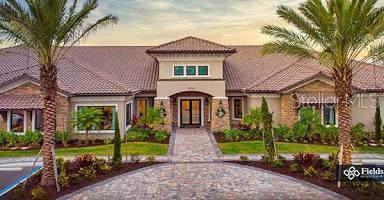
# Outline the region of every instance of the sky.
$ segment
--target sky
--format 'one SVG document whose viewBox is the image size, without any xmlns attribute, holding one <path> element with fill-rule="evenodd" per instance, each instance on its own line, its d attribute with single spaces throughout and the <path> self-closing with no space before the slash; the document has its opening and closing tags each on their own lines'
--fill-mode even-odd
<svg viewBox="0 0 384 200">
<path fill-rule="evenodd" d="M 262 44 L 266 42 L 267 37 L 260 33 L 260 28 L 267 24 L 284 25 L 284 23 L 276 14 L 276 9 L 278 5 L 286 5 L 296 8 L 302 0 L 100 0 L 100 5 L 94 17 L 99 17 L 111 13 L 118 16 L 120 19 L 119 23 L 113 27 L 100 31 L 81 43 L 81 45 L 155 45 L 181 38 L 187 36 L 195 36 L 210 40 L 224 44 Z"/>
<path fill-rule="evenodd" d="M 90 22 L 109 14 L 113 14 L 119 17 L 119 23 L 112 27 L 108 27 L 92 35 L 85 41 L 81 41 L 80 45 L 91 45 L 116 46 L 139 45 L 156 45 L 182 38 L 188 36 L 194 36 L 229 45 L 237 44 L 242 45 L 264 44 L 270 39 L 261 33 L 260 28 L 264 25 L 270 24 L 284 26 L 288 25 L 276 15 L 276 10 L 278 5 L 285 5 L 296 9 L 303 0 L 99 0 L 99 8 L 91 15 Z M 378 0 L 379 5 L 384 5 L 384 0 Z M 5 44 L 0 44 L 0 46 L 8 46 Z M 86 0 L 78 0 L 83 3 Z"/>
</svg>

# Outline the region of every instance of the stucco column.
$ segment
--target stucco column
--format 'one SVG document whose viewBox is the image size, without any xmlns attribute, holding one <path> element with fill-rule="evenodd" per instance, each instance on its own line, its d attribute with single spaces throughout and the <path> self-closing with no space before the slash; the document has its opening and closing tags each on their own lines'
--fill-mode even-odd
<svg viewBox="0 0 384 200">
<path fill-rule="evenodd" d="M 230 127 L 229 106 L 227 97 L 213 97 L 211 103 L 211 131 L 214 132 L 220 132 L 230 128 Z M 222 111 L 222 113 L 218 113 L 219 111 L 220 110 L 224 110 L 224 115 Z"/>
<path fill-rule="evenodd" d="M 168 97 L 156 97 L 154 102 L 154 106 L 158 108 L 163 108 L 165 112 L 164 120 L 164 124 L 158 126 L 154 128 L 157 130 L 166 130 L 170 132 L 172 129 L 172 116 L 171 103 L 171 99 Z"/>
</svg>

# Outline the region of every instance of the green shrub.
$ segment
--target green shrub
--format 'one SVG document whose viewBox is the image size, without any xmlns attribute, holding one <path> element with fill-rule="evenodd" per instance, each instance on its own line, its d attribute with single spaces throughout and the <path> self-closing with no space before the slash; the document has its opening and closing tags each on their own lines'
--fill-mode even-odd
<svg viewBox="0 0 384 200">
<path fill-rule="evenodd" d="M 169 133 L 167 132 L 169 131 L 163 130 L 158 130 L 154 132 L 154 134 L 155 140 L 160 142 L 163 141 L 168 138 Z"/>
<path fill-rule="evenodd" d="M 160 125 L 164 124 L 164 111 L 162 108 L 154 107 L 152 108 L 148 108 L 146 115 L 140 117 L 137 123 L 138 126 L 147 126 L 151 128 L 152 129 L 158 125 Z"/>
<path fill-rule="evenodd" d="M 65 170 L 62 170 L 59 175 L 58 179 L 58 183 L 59 183 L 61 187 L 69 187 L 69 177 L 67 175 Z"/>
<path fill-rule="evenodd" d="M 126 139 L 129 141 L 142 141 L 146 139 L 150 136 L 150 131 L 144 129 L 138 128 L 132 127 L 134 128 L 129 129 L 126 133 Z"/>
<path fill-rule="evenodd" d="M 278 127 L 274 129 L 274 134 L 276 139 L 280 141 L 284 141 L 290 137 L 291 135 L 291 130 L 288 126 L 279 124 L 279 126 Z"/>
<path fill-rule="evenodd" d="M 96 179 L 96 170 L 92 167 L 83 167 L 85 168 L 80 168 L 79 173 L 81 176 L 91 181 L 95 181 Z"/>
<path fill-rule="evenodd" d="M 304 169 L 304 176 L 312 177 L 316 175 L 317 175 L 317 171 L 314 169 L 315 168 L 311 166 Z"/>
<path fill-rule="evenodd" d="M 139 163 L 141 161 L 141 157 L 139 153 L 136 152 L 136 153 L 131 154 L 130 157 L 130 162 L 135 163 Z"/>
<path fill-rule="evenodd" d="M 43 188 L 39 187 L 32 189 L 31 192 L 31 196 L 32 200 L 43 200 L 47 199 L 47 193 Z"/>
<path fill-rule="evenodd" d="M 367 136 L 367 134 L 364 129 L 365 127 L 366 126 L 362 123 L 357 123 L 357 124 L 351 127 L 351 134 L 352 140 L 361 141 L 361 140 L 366 138 Z"/>
<path fill-rule="evenodd" d="M 80 174 L 76 173 L 71 173 L 69 176 L 69 180 L 70 184 L 74 184 L 76 185 L 80 183 L 81 177 L 80 179 Z"/>
<path fill-rule="evenodd" d="M 307 134 L 307 126 L 304 124 L 300 122 L 296 122 L 293 126 L 292 128 L 292 132 L 293 132 L 291 140 L 294 141 L 301 141 L 305 139 Z"/>
<path fill-rule="evenodd" d="M 254 108 L 250 108 L 249 110 L 244 117 L 243 122 L 244 126 L 245 125 L 251 126 L 251 128 L 258 131 L 262 122 L 262 118 L 261 109 L 256 107 Z"/>
<path fill-rule="evenodd" d="M 279 168 L 284 166 L 284 164 L 282 160 L 276 159 L 278 160 L 274 160 L 272 163 L 272 166 L 276 168 Z"/>
<path fill-rule="evenodd" d="M 299 170 L 299 165 L 297 163 L 293 163 L 289 166 L 291 171 L 294 172 L 298 172 Z"/>
<path fill-rule="evenodd" d="M 242 155 L 240 157 L 241 162 L 242 161 L 249 161 L 249 160 L 248 156 Z"/>
<path fill-rule="evenodd" d="M 5 145 L 4 146 L 6 145 L 8 141 L 8 137 L 9 133 L 5 131 L 1 130 L 0 131 L 0 144 L 1 146 Z"/>
<path fill-rule="evenodd" d="M 318 167 L 323 168 L 327 167 L 327 163 L 328 161 L 324 159 L 319 157 L 317 161 L 316 167 L 317 165 Z"/>
<path fill-rule="evenodd" d="M 56 141 L 61 142 L 63 145 L 65 149 L 67 147 L 67 143 L 72 139 L 72 133 L 69 131 L 56 131 Z"/>
<path fill-rule="evenodd" d="M 22 139 L 22 136 L 15 134 L 17 133 L 10 132 L 7 138 L 8 144 L 8 145 L 12 147 L 20 145 L 22 142 L 21 143 Z"/>
<path fill-rule="evenodd" d="M 332 125 L 333 126 L 327 127 L 326 131 L 328 138 L 331 142 L 333 144 L 337 144 L 338 138 L 339 130 L 336 126 Z"/>
<path fill-rule="evenodd" d="M 155 156 L 151 155 L 147 157 L 147 161 L 150 163 L 154 163 L 155 161 Z"/>
<path fill-rule="evenodd" d="M 21 186 L 17 186 L 16 188 L 12 190 L 12 192 L 11 199 L 13 200 L 17 200 L 26 199 L 25 196 L 25 188 Z"/>
<path fill-rule="evenodd" d="M 335 179 L 335 174 L 331 172 L 327 171 L 326 171 L 322 173 L 321 176 L 323 180 L 328 181 L 334 181 Z"/>
<path fill-rule="evenodd" d="M 243 131 L 236 129 L 228 129 L 224 131 L 224 137 L 226 140 L 233 141 L 238 141 L 243 134 Z"/>
</svg>

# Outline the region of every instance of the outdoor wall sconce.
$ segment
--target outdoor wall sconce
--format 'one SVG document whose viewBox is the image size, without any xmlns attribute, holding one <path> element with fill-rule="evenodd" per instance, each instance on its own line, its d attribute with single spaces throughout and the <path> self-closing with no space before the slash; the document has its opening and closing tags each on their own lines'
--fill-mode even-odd
<svg viewBox="0 0 384 200">
<path fill-rule="evenodd" d="M 160 103 L 160 110 L 162 117 L 166 117 L 167 115 L 165 107 L 164 109 L 164 104 L 162 100 Z"/>
<path fill-rule="evenodd" d="M 219 108 L 217 110 L 216 115 L 220 118 L 224 117 L 226 113 L 225 109 L 223 108 L 223 104 L 221 100 L 220 100 L 219 104 Z"/>
</svg>

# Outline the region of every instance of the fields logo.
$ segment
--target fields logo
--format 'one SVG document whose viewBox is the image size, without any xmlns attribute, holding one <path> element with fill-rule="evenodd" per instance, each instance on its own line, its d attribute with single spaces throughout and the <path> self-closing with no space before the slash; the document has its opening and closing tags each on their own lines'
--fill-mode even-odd
<svg viewBox="0 0 384 200">
<path fill-rule="evenodd" d="M 353 180 L 355 177 L 359 177 L 361 173 L 353 166 L 349 167 L 349 168 L 344 170 L 343 172 L 346 177 L 348 177 L 349 180 Z"/>
</svg>

